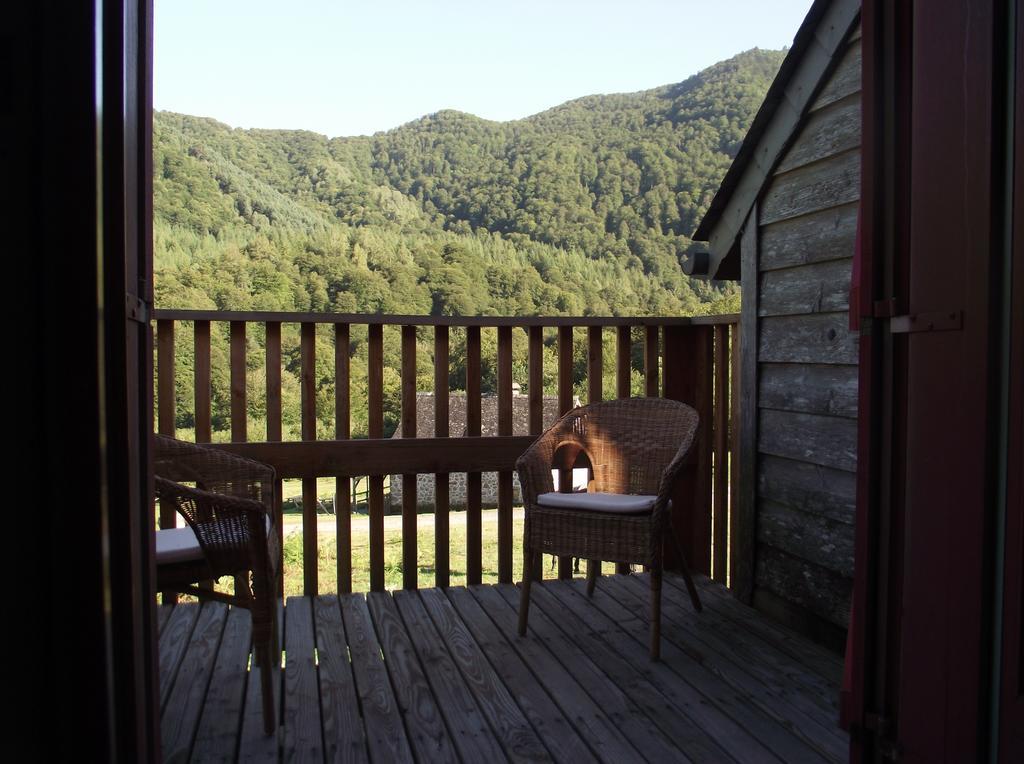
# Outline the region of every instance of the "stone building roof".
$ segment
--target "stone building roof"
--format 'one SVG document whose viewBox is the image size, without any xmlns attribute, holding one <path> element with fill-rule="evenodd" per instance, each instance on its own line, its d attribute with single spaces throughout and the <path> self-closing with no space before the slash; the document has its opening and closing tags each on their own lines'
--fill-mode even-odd
<svg viewBox="0 0 1024 764">
<path fill-rule="evenodd" d="M 417 437 L 430 437 L 434 435 L 435 400 L 433 392 L 418 392 L 416 398 Z M 466 394 L 453 392 L 449 394 L 449 436 L 454 437 L 466 436 Z M 481 436 L 498 436 L 498 396 L 481 396 Z M 512 400 L 513 435 L 529 435 L 529 396 L 513 393 Z M 559 413 L 557 396 L 543 396 L 543 425 L 545 429 L 557 420 Z M 400 423 L 392 437 L 402 437 L 402 428 Z M 579 405 L 579 401 L 574 401 L 574 405 Z"/>
</svg>

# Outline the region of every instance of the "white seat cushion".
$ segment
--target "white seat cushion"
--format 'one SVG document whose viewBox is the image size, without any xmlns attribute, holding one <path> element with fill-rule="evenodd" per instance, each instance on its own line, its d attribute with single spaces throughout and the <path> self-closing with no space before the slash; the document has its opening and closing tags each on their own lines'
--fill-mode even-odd
<svg viewBox="0 0 1024 764">
<path fill-rule="evenodd" d="M 156 531 L 156 561 L 158 565 L 202 560 L 204 556 L 198 540 L 191 527 L 187 527 L 161 530 Z"/>
<path fill-rule="evenodd" d="M 542 506 L 547 507 L 599 512 L 627 514 L 641 514 L 650 512 L 657 499 L 657 496 L 643 495 L 627 495 L 598 492 L 588 493 L 566 493 L 550 492 L 538 495 L 537 503 Z"/>
</svg>

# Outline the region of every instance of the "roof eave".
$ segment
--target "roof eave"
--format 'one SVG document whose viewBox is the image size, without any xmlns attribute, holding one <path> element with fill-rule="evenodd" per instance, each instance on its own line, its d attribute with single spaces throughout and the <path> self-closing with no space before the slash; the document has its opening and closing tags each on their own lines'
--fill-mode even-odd
<svg viewBox="0 0 1024 764">
<path fill-rule="evenodd" d="M 739 271 L 726 263 L 740 234 L 751 209 L 792 140 L 802 119 L 837 62 L 837 55 L 859 15 L 860 0 L 816 0 L 798 31 L 793 44 L 767 94 L 734 161 L 730 167 L 706 214 L 694 234 L 694 241 L 708 241 L 709 253 L 706 278 L 729 279 L 725 274 Z"/>
</svg>

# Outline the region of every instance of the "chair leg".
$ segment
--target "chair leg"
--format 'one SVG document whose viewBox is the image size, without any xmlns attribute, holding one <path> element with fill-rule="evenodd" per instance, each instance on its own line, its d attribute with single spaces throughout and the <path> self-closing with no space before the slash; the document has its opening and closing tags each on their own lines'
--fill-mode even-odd
<svg viewBox="0 0 1024 764">
<path fill-rule="evenodd" d="M 657 662 L 660 658 L 661 614 L 662 564 L 659 562 L 651 567 L 650 579 L 651 595 L 651 610 L 650 659 Z"/>
<path fill-rule="evenodd" d="M 686 558 L 670 524 L 666 532 L 672 541 L 676 554 L 680 562 L 681 572 L 692 602 L 695 611 L 702 612 L 702 604 L 700 600 L 699 595 L 691 575 Z"/>
<path fill-rule="evenodd" d="M 533 577 L 532 573 L 535 566 L 535 559 L 536 555 L 528 549 L 524 549 L 524 556 L 523 577 L 521 585 L 521 593 L 518 623 L 518 633 L 520 637 L 525 636 L 527 628 L 530 599 L 530 591 Z"/>
<path fill-rule="evenodd" d="M 588 597 L 592 597 L 600 570 L 601 566 L 601 561 L 597 560 L 589 559 L 587 561 L 587 587 L 586 592 Z"/>
</svg>

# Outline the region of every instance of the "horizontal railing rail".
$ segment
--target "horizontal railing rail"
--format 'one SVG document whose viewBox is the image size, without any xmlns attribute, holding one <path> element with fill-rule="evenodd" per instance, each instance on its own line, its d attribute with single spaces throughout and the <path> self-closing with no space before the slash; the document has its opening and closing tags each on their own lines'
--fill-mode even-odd
<svg viewBox="0 0 1024 764">
<path fill-rule="evenodd" d="M 191 371 L 194 438 L 203 444 L 214 441 L 212 379 L 216 370 L 229 379 L 229 440 L 214 445 L 275 466 L 279 479 L 275 504 L 281 530 L 281 479 L 302 480 L 302 589 L 307 596 L 319 593 L 317 478 L 336 478 L 335 535 L 338 592 L 352 591 L 352 514 L 351 477 L 368 476 L 369 586 L 373 591 L 385 588 L 385 476 L 401 475 L 402 587 L 415 588 L 418 582 L 417 475 L 434 474 L 434 585 L 447 586 L 450 580 L 449 474 L 465 473 L 466 581 L 481 583 L 482 473 L 497 473 L 497 577 L 500 582 L 513 582 L 513 472 L 515 460 L 544 429 L 544 344 L 554 359 L 558 414 L 571 410 L 578 396 L 588 401 L 631 396 L 637 374 L 641 375 L 641 394 L 682 400 L 696 407 L 703 422 L 689 460 L 677 483 L 673 522 L 691 567 L 724 583 L 728 579 L 730 498 L 735 494 L 738 408 L 738 316 L 674 317 L 465 317 L 264 312 L 155 310 L 157 430 L 166 435 L 177 435 L 177 387 L 176 352 L 185 353 L 183 367 Z M 385 327 L 400 328 L 400 437 L 385 438 Z M 424 377 L 417 381 L 417 351 L 424 327 L 433 330 L 433 431 L 417 432 L 417 388 L 428 387 Z M 513 328 L 526 332 L 527 435 L 513 433 Z M 317 439 L 318 391 L 329 363 L 317 362 L 318 340 L 333 336 L 333 440 Z M 493 385 L 497 411 L 496 434 L 482 434 L 482 331 L 496 332 Z M 460 370 L 464 368 L 464 436 L 452 437 L 449 425 L 452 329 L 459 332 Z M 283 368 L 298 361 L 300 440 L 283 439 Z M 264 390 L 249 389 L 250 339 L 262 340 Z M 365 438 L 352 438 L 353 385 L 365 385 Z M 248 401 L 259 393 L 266 426 L 258 440 L 251 439 Z M 614 336 L 614 393 L 605 394 L 605 329 Z M 212 325 L 224 325 L 226 369 L 214 369 Z M 353 374 L 354 327 L 365 346 L 365 368 L 357 381 Z M 282 351 L 282 326 L 298 325 L 297 345 L 287 359 Z M 586 365 L 574 363 L 575 329 L 586 332 Z M 177 342 L 184 324 L 191 324 L 192 354 Z M 160 508 L 160 527 L 172 527 L 176 520 L 173 509 Z M 571 559 L 558 559 L 558 577 L 572 577 Z M 570 464 L 562 466 L 560 485 L 571 490 Z"/>
</svg>

